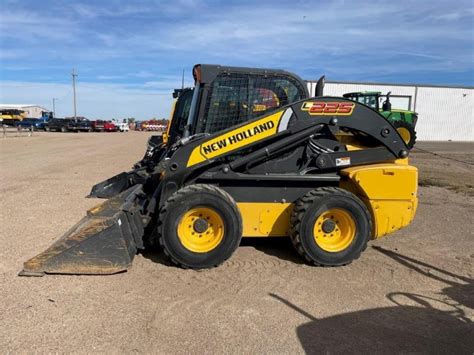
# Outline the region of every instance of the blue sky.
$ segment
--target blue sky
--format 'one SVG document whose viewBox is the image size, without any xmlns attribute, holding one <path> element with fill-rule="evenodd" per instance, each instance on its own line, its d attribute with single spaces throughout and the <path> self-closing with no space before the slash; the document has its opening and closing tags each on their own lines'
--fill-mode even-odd
<svg viewBox="0 0 474 355">
<path fill-rule="evenodd" d="M 305 79 L 315 79 L 324 73 L 328 80 L 474 85 L 474 7 L 472 1 L 276 1 L 208 1 L 186 0 L 154 1 L 118 1 L 0 0 L 0 103 L 35 103 L 51 108 L 52 97 L 57 97 L 57 112 L 59 116 L 71 115 L 72 111 L 71 68 L 78 72 L 78 113 L 90 118 L 135 117 L 140 119 L 169 116 L 172 89 L 181 86 L 181 70 L 185 69 L 186 85 L 192 85 L 191 68 L 196 63 L 212 63 L 228 65 L 279 68 L 295 72 Z"/>
</svg>

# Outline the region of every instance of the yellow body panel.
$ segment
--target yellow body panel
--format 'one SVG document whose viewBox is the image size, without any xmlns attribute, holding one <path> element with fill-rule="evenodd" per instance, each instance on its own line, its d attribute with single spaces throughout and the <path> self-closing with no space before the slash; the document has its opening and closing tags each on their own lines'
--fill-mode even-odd
<svg viewBox="0 0 474 355">
<path fill-rule="evenodd" d="M 290 218 L 292 208 L 292 204 L 288 203 L 236 203 L 239 209 L 242 217 L 243 225 L 243 237 L 258 237 L 281 236 L 289 236 Z"/>
<path fill-rule="evenodd" d="M 394 161 L 396 163 L 378 164 L 348 168 L 341 171 L 342 179 L 340 183 L 340 187 L 356 194 L 367 206 L 372 216 L 373 222 L 373 229 L 372 238 L 375 239 L 396 231 L 410 224 L 415 215 L 418 203 L 417 196 L 418 172 L 415 167 L 408 165 L 407 159 Z"/>
<path fill-rule="evenodd" d="M 401 159 L 390 163 L 361 166 L 348 168 L 341 171 L 342 178 L 340 183 L 340 187 L 357 195 L 366 205 L 372 216 L 373 224 L 372 239 L 376 239 L 400 229 L 410 224 L 415 215 L 418 203 L 417 194 L 418 172 L 415 167 L 408 165 L 408 159 Z M 289 236 L 290 220 L 293 204 L 289 203 L 245 203 L 239 202 L 237 204 L 242 216 L 244 237 L 260 237 Z"/>
<path fill-rule="evenodd" d="M 217 137 L 207 141 L 196 147 L 192 152 L 187 163 L 187 167 L 203 162 L 208 159 L 214 158 L 226 153 L 236 150 L 273 135 L 277 132 L 279 121 L 284 111 L 280 111 L 273 114 L 262 118 L 225 133 Z"/>
</svg>

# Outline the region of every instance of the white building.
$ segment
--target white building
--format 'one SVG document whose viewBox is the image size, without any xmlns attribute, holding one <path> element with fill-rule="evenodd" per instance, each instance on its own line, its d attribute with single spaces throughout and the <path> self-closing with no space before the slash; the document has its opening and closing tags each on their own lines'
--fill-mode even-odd
<svg viewBox="0 0 474 355">
<path fill-rule="evenodd" d="M 418 140 L 445 141 L 449 140 L 458 141 L 474 141 L 474 87 L 456 86 L 414 85 L 376 83 L 348 82 L 327 81 L 324 90 L 324 96 L 341 96 L 345 93 L 363 91 L 379 91 L 383 94 L 391 91 L 391 98 L 392 108 L 411 110 L 418 112 L 418 120 L 416 129 Z M 308 81 L 308 87 L 313 97 L 315 92 L 316 81 Z"/>
<path fill-rule="evenodd" d="M 38 118 L 42 117 L 42 112 L 49 112 L 50 110 L 44 107 L 38 105 L 18 104 L 0 104 L 0 109 L 16 109 L 20 110 L 25 111 L 25 117 L 32 118 Z"/>
</svg>

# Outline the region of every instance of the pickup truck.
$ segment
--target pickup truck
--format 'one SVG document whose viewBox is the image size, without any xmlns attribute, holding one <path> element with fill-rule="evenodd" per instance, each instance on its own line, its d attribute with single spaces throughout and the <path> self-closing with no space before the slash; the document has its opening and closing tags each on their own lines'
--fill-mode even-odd
<svg viewBox="0 0 474 355">
<path fill-rule="evenodd" d="M 117 131 L 117 127 L 113 122 L 101 120 L 91 121 L 92 129 L 95 131 L 104 131 L 113 132 Z"/>
<path fill-rule="evenodd" d="M 92 132 L 92 127 L 89 120 L 85 119 L 76 120 L 67 118 L 67 119 L 55 118 L 49 120 L 45 126 L 45 131 L 57 131 L 66 132 L 71 131 L 76 132 L 83 131 Z"/>
<path fill-rule="evenodd" d="M 33 130 L 43 130 L 45 129 L 45 125 L 47 121 L 41 118 L 26 118 L 21 121 L 16 122 L 15 125 L 16 127 L 29 128 L 33 127 Z"/>
</svg>

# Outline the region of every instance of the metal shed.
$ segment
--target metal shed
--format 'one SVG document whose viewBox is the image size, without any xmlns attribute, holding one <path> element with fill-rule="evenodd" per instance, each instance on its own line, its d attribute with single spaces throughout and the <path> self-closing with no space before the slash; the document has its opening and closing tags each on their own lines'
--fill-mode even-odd
<svg viewBox="0 0 474 355">
<path fill-rule="evenodd" d="M 435 141 L 474 141 L 474 86 L 440 86 L 434 85 L 398 84 L 354 82 L 326 81 L 324 94 L 330 96 L 341 96 L 346 93 L 360 91 L 379 91 L 385 94 L 390 91 L 392 92 L 391 100 L 393 108 L 412 110 L 418 112 L 417 134 L 418 140 Z M 308 81 L 309 92 L 314 95 L 316 85 L 316 81 Z"/>
</svg>

